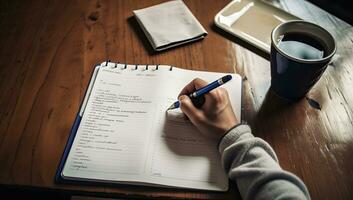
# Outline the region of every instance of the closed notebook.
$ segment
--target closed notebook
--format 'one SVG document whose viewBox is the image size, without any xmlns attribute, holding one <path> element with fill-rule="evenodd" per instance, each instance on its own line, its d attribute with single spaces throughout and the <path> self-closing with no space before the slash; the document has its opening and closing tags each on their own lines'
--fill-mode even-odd
<svg viewBox="0 0 353 200">
<path fill-rule="evenodd" d="M 166 110 L 176 99 L 178 94 L 185 85 L 193 79 L 198 77 L 210 82 L 215 80 L 225 75 L 224 73 L 207 72 L 187 70 L 164 65 L 130 65 L 105 62 L 95 68 L 84 99 L 75 121 L 56 176 L 57 182 L 72 183 L 94 183 L 127 184 L 197 189 L 205 190 L 224 191 L 228 190 L 228 178 L 222 167 L 216 141 L 204 137 L 189 120 L 185 119 L 179 108 L 167 114 Z M 240 117 L 241 103 L 241 76 L 232 73 L 233 79 L 226 84 L 222 86 L 228 90 L 232 105 L 236 115 Z"/>
<path fill-rule="evenodd" d="M 133 12 L 138 22 L 149 41 L 151 45 L 155 51 L 159 51 L 174 47 L 179 45 L 198 40 L 203 39 L 207 35 L 206 31 L 187 7 L 181 0 L 175 0 L 171 1 L 146 8 L 138 10 L 134 10 Z"/>
</svg>

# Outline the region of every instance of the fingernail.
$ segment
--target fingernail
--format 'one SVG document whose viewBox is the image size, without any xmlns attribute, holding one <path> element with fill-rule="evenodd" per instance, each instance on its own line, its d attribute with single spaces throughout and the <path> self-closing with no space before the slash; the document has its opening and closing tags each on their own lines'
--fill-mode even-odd
<svg viewBox="0 0 353 200">
<path fill-rule="evenodd" d="M 179 98 L 179 101 L 183 101 L 184 100 L 186 96 L 185 95 L 181 95 Z"/>
</svg>

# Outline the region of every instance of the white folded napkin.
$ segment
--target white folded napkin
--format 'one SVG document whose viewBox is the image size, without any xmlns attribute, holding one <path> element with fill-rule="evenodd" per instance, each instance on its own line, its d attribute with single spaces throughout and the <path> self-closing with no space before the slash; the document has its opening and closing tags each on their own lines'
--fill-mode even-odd
<svg viewBox="0 0 353 200">
<path fill-rule="evenodd" d="M 142 9 L 138 10 L 134 10 L 133 12 L 138 22 L 146 35 L 152 46 L 155 51 L 159 51 L 163 50 L 196 40 L 203 39 L 207 34 L 206 30 L 202 26 L 187 7 L 182 0 L 175 0 Z"/>
</svg>

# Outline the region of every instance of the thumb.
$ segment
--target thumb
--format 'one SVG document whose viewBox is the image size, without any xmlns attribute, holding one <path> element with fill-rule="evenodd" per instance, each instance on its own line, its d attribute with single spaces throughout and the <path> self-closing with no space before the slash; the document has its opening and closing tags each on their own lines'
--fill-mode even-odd
<svg viewBox="0 0 353 200">
<path fill-rule="evenodd" d="M 191 100 L 188 96 L 184 95 L 181 95 L 179 98 L 180 108 L 185 115 L 192 121 L 195 121 L 197 117 L 200 113 L 200 109 L 199 111 L 193 104 Z"/>
</svg>

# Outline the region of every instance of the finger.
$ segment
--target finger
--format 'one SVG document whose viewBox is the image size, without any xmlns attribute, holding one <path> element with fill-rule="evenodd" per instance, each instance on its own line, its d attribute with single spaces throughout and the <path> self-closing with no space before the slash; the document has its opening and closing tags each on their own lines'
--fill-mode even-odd
<svg viewBox="0 0 353 200">
<path fill-rule="evenodd" d="M 193 83 L 196 90 L 197 90 L 208 85 L 208 84 L 205 80 L 198 78 L 197 78 L 193 80 Z"/>
<path fill-rule="evenodd" d="M 218 88 L 211 91 L 207 94 L 205 95 L 206 99 L 203 109 L 204 107 L 206 110 L 217 107 L 218 106 L 223 106 L 228 104 L 229 100 L 228 93 L 226 89 L 222 88 Z"/>
<path fill-rule="evenodd" d="M 180 108 L 187 117 L 193 122 L 198 121 L 199 116 L 201 115 L 201 111 L 196 108 L 193 104 L 191 100 L 188 96 L 184 95 L 183 95 L 179 97 L 180 107 Z"/>
<path fill-rule="evenodd" d="M 228 93 L 226 89 L 220 87 L 216 89 L 215 89 L 211 91 L 210 91 L 208 95 L 211 103 L 220 102 L 225 101 L 228 96 Z"/>
<path fill-rule="evenodd" d="M 208 83 L 205 81 L 199 78 L 195 78 L 197 79 L 194 79 L 188 84 L 184 87 L 178 96 L 179 98 L 182 95 L 186 95 L 190 94 L 196 90 L 197 90 L 207 85 Z"/>
</svg>

